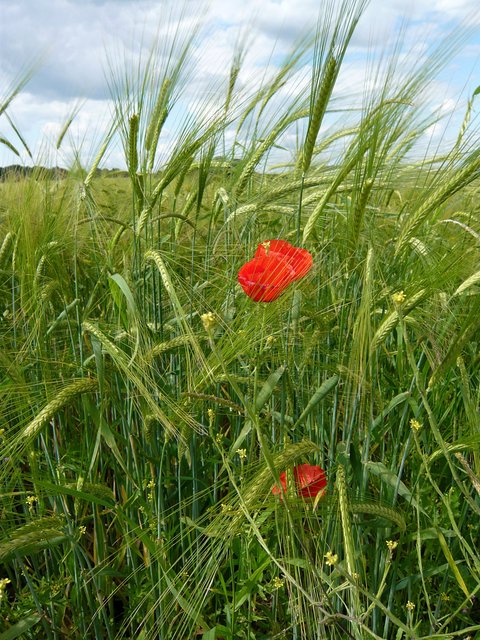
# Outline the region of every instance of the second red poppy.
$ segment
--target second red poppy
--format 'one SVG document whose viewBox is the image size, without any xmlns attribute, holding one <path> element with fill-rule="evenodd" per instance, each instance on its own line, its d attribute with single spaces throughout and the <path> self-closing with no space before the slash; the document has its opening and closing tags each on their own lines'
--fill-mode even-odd
<svg viewBox="0 0 480 640">
<path fill-rule="evenodd" d="M 324 494 L 327 484 L 327 480 L 325 472 L 320 466 L 307 464 L 298 465 L 293 467 L 293 476 L 296 490 L 299 496 L 306 498 L 314 498 L 319 494 Z M 276 485 L 272 489 L 273 495 L 282 495 L 283 492 L 287 493 L 287 479 L 285 471 L 280 474 L 280 479 L 281 487 Z"/>
</svg>

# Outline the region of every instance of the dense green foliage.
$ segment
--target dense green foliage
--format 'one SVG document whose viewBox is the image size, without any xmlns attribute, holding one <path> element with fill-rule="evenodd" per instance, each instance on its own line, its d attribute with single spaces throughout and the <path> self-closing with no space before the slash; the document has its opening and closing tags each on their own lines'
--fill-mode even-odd
<svg viewBox="0 0 480 640">
<path fill-rule="evenodd" d="M 242 55 L 235 56 L 223 105 L 213 113 L 199 102 L 195 116 L 185 115 L 175 145 L 166 150 L 158 146 L 180 93 L 184 69 L 188 69 L 188 37 L 169 59 L 151 57 L 139 76 L 114 76 L 115 121 L 93 165 L 56 181 L 40 175 L 0 184 L 0 499 L 0 638 L 80 638 L 191 639 L 435 638 L 474 637 L 480 628 L 479 604 L 480 424 L 479 412 L 480 246 L 478 183 L 480 164 L 477 132 L 466 126 L 455 146 L 440 159 L 413 164 L 410 153 L 430 122 L 415 106 L 449 49 L 446 44 L 421 66 L 399 77 L 391 64 L 377 88 L 371 88 L 353 125 L 344 130 L 321 127 L 361 3 L 349 3 L 336 30 L 320 28 L 313 42 L 311 95 L 278 98 L 308 56 L 308 43 L 295 51 L 278 73 L 249 95 L 236 87 Z M 237 269 L 252 256 L 259 242 L 278 237 L 309 249 L 315 263 L 310 273 L 270 304 L 252 302 L 237 285 Z M 327 494 L 314 502 L 271 494 L 280 472 L 302 462 L 322 465 L 328 476 Z M 130 177 L 97 179 L 94 172 L 117 132 L 121 134 Z M 293 122 L 302 133 L 291 165 L 274 174 L 261 168 Z M 226 132 L 234 130 L 238 145 L 226 146 Z"/>
</svg>

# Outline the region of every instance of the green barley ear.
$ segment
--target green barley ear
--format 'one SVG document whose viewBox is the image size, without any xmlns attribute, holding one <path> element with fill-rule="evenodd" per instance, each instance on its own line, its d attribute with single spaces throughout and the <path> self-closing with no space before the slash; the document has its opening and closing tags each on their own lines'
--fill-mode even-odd
<svg viewBox="0 0 480 640">
<path fill-rule="evenodd" d="M 138 167 L 138 149 L 137 147 L 138 143 L 139 121 L 139 114 L 133 114 L 129 120 L 129 136 L 128 141 L 129 145 L 128 168 L 131 175 L 133 176 L 136 174 Z"/>
<path fill-rule="evenodd" d="M 149 155 L 148 164 L 148 172 L 152 171 L 159 139 L 163 126 L 168 116 L 169 110 L 168 103 L 169 93 L 171 86 L 171 81 L 168 77 L 163 82 L 156 102 L 153 111 L 145 136 L 145 148 Z"/>
<path fill-rule="evenodd" d="M 312 108 L 302 153 L 299 159 L 299 164 L 303 173 L 307 172 L 310 166 L 313 152 L 319 131 L 338 75 L 339 66 L 333 55 L 330 55 L 326 63 L 322 79 Z"/>
<path fill-rule="evenodd" d="M 292 114 L 281 118 L 277 125 L 276 124 L 253 152 L 250 158 L 244 167 L 238 179 L 235 189 L 235 193 L 237 197 L 242 193 L 247 185 L 250 178 L 254 172 L 256 167 L 266 153 L 270 151 L 279 135 L 284 132 L 287 127 L 304 115 L 304 111 L 296 111 Z"/>
<path fill-rule="evenodd" d="M 350 511 L 354 514 L 366 514 L 381 517 L 382 519 L 389 520 L 394 523 L 400 528 L 403 533 L 406 529 L 406 523 L 405 519 L 399 510 L 395 508 L 388 507 L 384 505 L 378 504 L 360 502 L 358 503 L 350 504 Z"/>
<path fill-rule="evenodd" d="M 8 232 L 5 236 L 0 249 L 0 268 L 3 266 L 11 247 L 12 247 L 14 237 L 12 232 Z"/>
<path fill-rule="evenodd" d="M 82 378 L 72 383 L 60 391 L 54 399 L 48 403 L 26 427 L 21 434 L 21 441 L 32 439 L 38 435 L 45 424 L 62 408 L 68 405 L 71 400 L 78 395 L 96 390 L 98 386 L 97 380 L 90 378 Z"/>
<path fill-rule="evenodd" d="M 454 173 L 450 178 L 443 179 L 438 187 L 433 192 L 415 212 L 410 215 L 400 232 L 396 247 L 396 255 L 398 255 L 407 245 L 415 232 L 422 223 L 441 205 L 453 195 L 474 181 L 480 174 L 480 154 L 475 150 L 464 162 L 462 168 Z"/>
<path fill-rule="evenodd" d="M 84 181 L 84 187 L 87 188 L 93 178 L 96 174 L 98 167 L 110 144 L 111 140 L 114 130 L 113 126 L 106 136 L 104 141 L 95 157 L 91 167 Z"/>
<path fill-rule="evenodd" d="M 8 532 L 8 537 L 5 537 L 0 543 L 0 562 L 5 562 L 13 558 L 17 559 L 23 557 L 42 551 L 67 540 L 68 538 L 63 528 L 63 523 L 61 519 L 56 516 L 47 516 L 35 520 Z"/>
<path fill-rule="evenodd" d="M 237 43 L 231 66 L 230 71 L 224 110 L 226 115 L 229 111 L 240 71 L 244 61 L 246 53 L 245 41 L 243 38 Z"/>
<path fill-rule="evenodd" d="M 474 100 L 476 96 L 480 94 L 480 86 L 475 89 L 472 95 L 472 97 L 468 100 L 467 107 L 465 114 L 454 148 L 455 151 L 459 151 L 462 140 L 470 122 L 472 109 Z"/>
</svg>

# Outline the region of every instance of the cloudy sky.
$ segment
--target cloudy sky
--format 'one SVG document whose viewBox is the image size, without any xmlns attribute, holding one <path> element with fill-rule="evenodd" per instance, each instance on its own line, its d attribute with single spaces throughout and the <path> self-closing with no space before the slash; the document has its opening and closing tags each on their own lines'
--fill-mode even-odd
<svg viewBox="0 0 480 640">
<path fill-rule="evenodd" d="M 292 48 L 292 44 L 315 23 L 321 0 L 212 0 L 207 4 L 189 0 L 179 9 L 179 0 L 0 0 L 0 107 L 20 79 L 32 69 L 32 77 L 0 117 L 0 137 L 9 140 L 20 152 L 20 158 L 0 143 L 0 166 L 13 163 L 30 163 L 12 126 L 17 128 L 31 149 L 36 162 L 69 166 L 77 149 L 86 165 L 94 155 L 111 118 L 110 90 L 113 76 L 123 68 L 133 68 L 156 42 L 162 55 L 161 43 L 173 36 L 172 24 L 180 25 L 178 34 L 186 34 L 201 15 L 202 29 L 192 47 L 189 68 L 189 100 L 206 95 L 226 80 L 236 43 L 246 37 L 248 51 L 239 81 L 245 86 L 262 76 L 267 65 L 274 68 Z M 339 91 L 354 102 L 355 90 L 365 89 L 365 70 L 377 56 L 387 57 L 398 38 L 400 26 L 405 25 L 405 47 L 401 54 L 406 65 L 442 40 L 457 26 L 463 23 L 469 27 L 463 46 L 449 61 L 438 77 L 429 87 L 430 107 L 454 116 L 447 121 L 452 128 L 462 121 L 466 101 L 480 83 L 480 9 L 476 0 L 371 0 L 356 30 L 339 84 Z M 75 111 L 75 120 L 58 151 L 54 145 L 66 121 Z M 106 166 L 124 166 L 121 148 L 111 152 L 105 162 Z M 439 127 L 437 135 L 446 135 Z M 473 112 L 480 111 L 480 101 Z"/>
</svg>

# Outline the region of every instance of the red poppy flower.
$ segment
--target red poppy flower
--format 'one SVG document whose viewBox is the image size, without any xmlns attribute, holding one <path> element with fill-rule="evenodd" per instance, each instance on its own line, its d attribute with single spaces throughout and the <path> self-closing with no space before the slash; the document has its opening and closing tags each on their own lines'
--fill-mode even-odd
<svg viewBox="0 0 480 640">
<path fill-rule="evenodd" d="M 253 259 L 249 262 L 243 265 L 238 274 L 238 280 L 246 294 L 255 301 L 272 302 L 294 281 L 306 275 L 312 266 L 312 255 L 304 249 L 294 247 L 284 240 L 270 240 L 259 245 Z"/>
<path fill-rule="evenodd" d="M 327 481 L 325 472 L 320 466 L 307 464 L 302 464 L 293 467 L 293 475 L 296 489 L 298 494 L 305 498 L 315 498 L 319 493 L 323 493 L 327 485 Z M 287 491 L 287 483 L 286 472 L 280 473 L 280 480 L 283 490 L 276 484 L 272 489 L 272 494 L 277 495 Z"/>
</svg>

